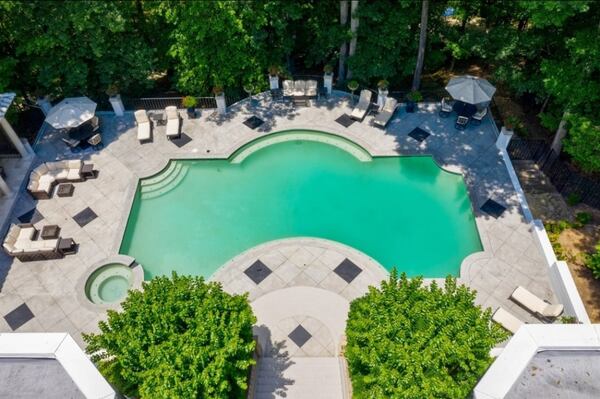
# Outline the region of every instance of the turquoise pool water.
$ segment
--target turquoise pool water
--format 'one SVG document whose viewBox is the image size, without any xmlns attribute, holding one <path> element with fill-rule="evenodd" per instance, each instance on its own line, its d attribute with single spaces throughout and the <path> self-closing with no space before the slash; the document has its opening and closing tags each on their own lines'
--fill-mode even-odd
<svg viewBox="0 0 600 399">
<path fill-rule="evenodd" d="M 374 258 L 390 271 L 393 266 L 411 276 L 440 277 L 458 274 L 461 261 L 470 254 L 482 250 L 470 203 L 462 177 L 441 170 L 430 157 L 384 157 L 365 162 L 343 149 L 324 143 L 302 140 L 294 140 L 269 145 L 254 152 L 248 150 L 240 163 L 233 163 L 228 160 L 205 160 L 173 161 L 161 175 L 142 181 L 136 194 L 122 243 L 120 252 L 134 257 L 144 267 L 146 279 L 176 271 L 182 274 L 209 276 L 232 257 L 259 244 L 282 238 L 305 236 L 329 239 L 351 246 Z"/>
</svg>

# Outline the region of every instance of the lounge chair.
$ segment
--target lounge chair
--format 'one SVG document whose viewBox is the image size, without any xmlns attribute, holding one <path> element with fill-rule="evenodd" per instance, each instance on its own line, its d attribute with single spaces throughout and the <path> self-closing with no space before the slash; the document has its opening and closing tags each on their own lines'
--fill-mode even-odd
<svg viewBox="0 0 600 399">
<path fill-rule="evenodd" d="M 439 114 L 440 117 L 446 117 L 450 116 L 453 111 L 453 108 L 451 103 L 445 98 L 443 98 L 441 102 L 441 106 Z"/>
<path fill-rule="evenodd" d="M 470 119 L 464 116 L 458 116 L 455 124 L 455 128 L 458 130 L 464 130 L 466 127 Z"/>
<path fill-rule="evenodd" d="M 171 139 L 180 137 L 180 120 L 178 112 L 176 106 L 169 106 L 165 108 L 166 119 L 167 117 L 166 133 L 167 139 L 171 140 Z"/>
<path fill-rule="evenodd" d="M 151 124 L 146 111 L 144 110 L 138 110 L 134 112 L 134 116 L 136 121 L 137 127 L 137 137 L 140 143 L 152 140 L 151 139 Z"/>
<path fill-rule="evenodd" d="M 472 121 L 476 123 L 477 125 L 481 124 L 482 120 L 487 114 L 487 107 L 477 111 L 472 117 Z"/>
<path fill-rule="evenodd" d="M 386 99 L 386 101 L 382 109 L 376 117 L 374 118 L 373 123 L 381 128 L 385 128 L 388 123 L 391 119 L 396 109 L 397 105 L 397 100 L 391 97 Z"/>
<path fill-rule="evenodd" d="M 283 96 L 286 97 L 292 97 L 294 93 L 294 81 L 292 80 L 284 80 L 282 84 L 283 90 Z"/>
<path fill-rule="evenodd" d="M 528 310 L 544 318 L 555 318 L 561 315 L 565 307 L 561 304 L 553 305 L 541 299 L 523 287 L 519 285 L 511 294 L 510 298 L 521 305 Z"/>
<path fill-rule="evenodd" d="M 360 121 L 364 119 L 369 109 L 371 101 L 372 95 L 372 91 L 365 89 L 361 91 L 361 92 L 358 104 L 355 107 L 350 116 L 353 119 Z"/>
<path fill-rule="evenodd" d="M 492 320 L 494 321 L 510 332 L 515 334 L 521 326 L 525 324 L 525 323 L 509 312 L 502 308 L 498 308 L 492 315 Z"/>
</svg>

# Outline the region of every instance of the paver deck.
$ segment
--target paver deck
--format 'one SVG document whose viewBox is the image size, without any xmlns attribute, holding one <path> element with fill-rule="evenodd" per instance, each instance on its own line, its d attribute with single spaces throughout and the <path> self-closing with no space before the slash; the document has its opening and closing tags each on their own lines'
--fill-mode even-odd
<svg viewBox="0 0 600 399">
<path fill-rule="evenodd" d="M 259 95 L 259 103 L 253 107 L 245 101 L 230 107 L 228 115 L 222 118 L 211 110 L 203 110 L 199 119 L 183 119 L 182 131 L 193 140 L 179 147 L 165 138 L 165 127 L 155 126 L 153 143 L 141 144 L 137 141 L 133 115 L 129 113 L 122 117 L 106 114 L 101 115 L 104 148 L 97 150 L 90 148 L 80 153 L 71 153 L 60 140 L 61 132 L 48 129 L 35 148 L 38 155 L 37 163 L 51 160 L 81 158 L 94 164 L 99 173 L 98 178 L 75 184 L 74 197 L 35 201 L 25 191 L 20 194 L 10 222 L 16 222 L 16 217 L 35 207 L 45 217 L 35 225 L 56 224 L 61 227 L 61 237 L 72 237 L 79 245 L 79 253 L 58 260 L 22 263 L 0 253 L 0 315 L 5 315 L 25 302 L 35 316 L 17 331 L 54 331 L 69 332 L 81 344 L 80 332 L 96 331 L 97 322 L 104 317 L 104 310 L 94 311 L 80 306 L 75 288 L 84 271 L 97 261 L 117 253 L 138 179 L 155 173 L 163 168 L 171 158 L 226 158 L 240 146 L 268 133 L 289 129 L 310 129 L 326 131 L 352 140 L 374 155 L 403 155 L 432 154 L 440 165 L 451 170 L 462 172 L 469 190 L 484 251 L 469 257 L 463 263 L 460 280 L 478 291 L 477 302 L 485 306 L 506 308 L 525 321 L 539 322 L 528 313 L 506 298 L 517 285 L 525 286 L 538 296 L 554 301 L 543 260 L 521 211 L 517 197 L 502 159 L 495 146 L 497 132 L 488 116 L 481 125 L 461 131 L 455 130 L 452 118 L 438 118 L 436 104 L 422 104 L 418 112 L 407 114 L 403 110 L 397 112 L 385 131 L 371 125 L 371 116 L 346 128 L 335 122 L 336 118 L 352 111 L 347 96 L 339 93 L 309 107 L 295 107 L 284 102 L 271 103 L 267 95 Z M 317 280 L 324 270 L 314 266 L 314 273 L 296 269 L 299 265 L 293 262 L 286 269 L 274 270 L 272 274 L 284 280 L 296 273 L 289 282 L 300 285 Z M 224 268 L 214 278 L 236 293 L 248 290 L 248 284 L 236 283 L 235 273 Z M 508 208 L 497 220 L 478 210 L 490 197 Z M 89 206 L 98 217 L 81 227 L 71 218 Z M 417 126 L 431 135 L 419 143 L 408 135 Z M 242 124 L 253 114 L 266 122 L 253 130 Z M 363 281 L 362 272 L 356 279 L 357 283 L 370 284 L 385 276 L 385 270 Z M 372 261 L 359 258 L 349 258 L 364 270 L 371 270 Z M 269 291 L 261 287 L 254 294 L 251 286 L 251 298 L 256 299 Z M 0 331 L 11 331 L 4 319 L 0 317 Z M 276 250 L 285 257 L 280 267 L 293 256 Z M 336 292 L 336 284 L 325 288 L 320 280 L 321 287 Z M 344 296 L 343 288 L 340 296 L 350 300 L 354 294 Z M 431 237 L 431 246 L 434 251 L 436 237 Z M 262 254 L 257 257 L 270 266 Z"/>
</svg>

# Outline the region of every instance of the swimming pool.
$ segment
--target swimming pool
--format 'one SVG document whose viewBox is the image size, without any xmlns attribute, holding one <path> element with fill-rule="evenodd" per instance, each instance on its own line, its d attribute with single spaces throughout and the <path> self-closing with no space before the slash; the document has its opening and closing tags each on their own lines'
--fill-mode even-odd
<svg viewBox="0 0 600 399">
<path fill-rule="evenodd" d="M 221 265 L 242 252 L 267 241 L 292 237 L 312 237 L 328 239 L 354 247 L 376 260 L 389 270 L 395 267 L 411 276 L 439 277 L 458 275 L 461 262 L 467 255 L 482 250 L 466 188 L 461 176 L 444 171 L 428 156 L 402 157 L 370 157 L 366 151 L 347 140 L 331 135 L 306 131 L 290 131 L 275 134 L 246 145 L 228 160 L 173 160 L 163 172 L 139 183 L 119 252 L 135 257 L 144 267 L 146 279 L 172 272 L 210 277 Z"/>
</svg>

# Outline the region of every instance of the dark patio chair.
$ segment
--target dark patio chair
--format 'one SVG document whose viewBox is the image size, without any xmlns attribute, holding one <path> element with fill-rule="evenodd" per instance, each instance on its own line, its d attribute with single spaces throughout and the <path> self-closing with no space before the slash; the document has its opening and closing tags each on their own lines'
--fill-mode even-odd
<svg viewBox="0 0 600 399">
<path fill-rule="evenodd" d="M 467 126 L 469 122 L 469 118 L 468 118 L 464 116 L 458 116 L 455 124 L 455 128 L 458 130 L 464 130 Z"/>
</svg>

